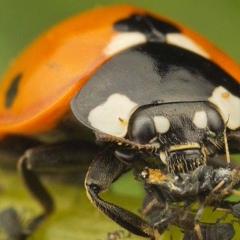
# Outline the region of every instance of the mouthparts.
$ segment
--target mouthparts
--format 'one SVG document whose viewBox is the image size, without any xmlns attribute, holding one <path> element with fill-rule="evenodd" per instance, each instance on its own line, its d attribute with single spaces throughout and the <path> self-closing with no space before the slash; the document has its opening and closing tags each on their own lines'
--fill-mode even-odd
<svg viewBox="0 0 240 240">
<path fill-rule="evenodd" d="M 192 143 L 190 144 L 180 145 L 176 145 L 172 146 L 169 148 L 166 160 L 167 164 L 168 172 L 170 172 L 174 174 L 181 172 L 187 172 L 195 170 L 198 167 L 202 165 L 206 165 L 206 154 L 203 148 L 197 143 Z"/>
</svg>

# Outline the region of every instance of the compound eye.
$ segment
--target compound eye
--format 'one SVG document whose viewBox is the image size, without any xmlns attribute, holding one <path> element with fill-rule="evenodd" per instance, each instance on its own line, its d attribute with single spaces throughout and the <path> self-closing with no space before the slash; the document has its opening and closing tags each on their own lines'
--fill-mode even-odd
<svg viewBox="0 0 240 240">
<path fill-rule="evenodd" d="M 140 144 L 148 144 L 150 140 L 152 140 L 155 136 L 156 138 L 156 132 L 154 124 L 152 118 L 146 115 L 142 115 L 144 114 L 140 115 L 139 115 L 130 122 L 129 127 L 129 136 L 131 140 Z"/>
<path fill-rule="evenodd" d="M 223 120 L 220 115 L 217 111 L 218 110 L 216 110 L 212 108 L 211 108 L 207 110 L 208 125 L 209 129 L 213 132 L 217 134 L 216 135 L 222 134 L 224 130 L 224 124 Z"/>
</svg>

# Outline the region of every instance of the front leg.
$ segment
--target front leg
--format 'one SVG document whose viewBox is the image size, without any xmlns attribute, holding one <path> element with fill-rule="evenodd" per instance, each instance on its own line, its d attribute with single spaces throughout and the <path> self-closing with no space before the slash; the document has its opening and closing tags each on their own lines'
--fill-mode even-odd
<svg viewBox="0 0 240 240">
<path fill-rule="evenodd" d="M 48 218 L 54 209 L 54 201 L 41 181 L 37 173 L 40 172 L 70 172 L 74 173 L 79 171 L 92 160 L 98 150 L 98 148 L 93 145 L 81 141 L 77 142 L 68 142 L 49 145 L 38 146 L 38 147 L 27 150 L 20 159 L 18 163 L 18 169 L 25 184 L 30 193 L 40 205 L 42 209 L 42 213 L 34 217 L 23 226 L 21 224 L 20 218 L 15 209 L 9 208 L 0 213 L 0 228 L 8 235 L 8 239 L 15 240 L 24 240 L 31 236 Z"/>
<path fill-rule="evenodd" d="M 111 148 L 109 148 L 99 155 L 91 165 L 89 169 L 88 173 L 86 177 L 85 184 L 88 196 L 93 204 L 102 212 L 109 217 L 114 221 L 124 228 L 133 233 L 140 236 L 153 238 L 154 235 L 152 226 L 150 224 L 131 212 L 118 206 L 103 200 L 99 196 L 100 193 L 107 190 L 111 184 L 115 181 L 124 173 L 130 170 L 131 166 L 127 165 L 120 161 L 115 157 L 114 152 Z"/>
</svg>

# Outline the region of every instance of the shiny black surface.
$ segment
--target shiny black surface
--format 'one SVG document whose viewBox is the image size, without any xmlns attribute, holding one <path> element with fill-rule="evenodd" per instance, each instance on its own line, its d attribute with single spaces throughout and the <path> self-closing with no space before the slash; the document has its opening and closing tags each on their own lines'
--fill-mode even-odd
<svg viewBox="0 0 240 240">
<path fill-rule="evenodd" d="M 227 89 L 237 97 L 239 93 L 239 85 L 235 80 L 219 67 L 210 61 L 194 53 L 172 45 L 157 43 L 147 43 L 127 50 L 114 57 L 104 65 L 94 75 L 72 101 L 72 108 L 73 112 L 82 123 L 90 127 L 87 121 L 88 115 L 92 109 L 106 101 L 108 97 L 115 93 L 119 93 L 126 96 L 132 101 L 136 103 L 140 106 L 151 104 L 155 104 L 179 102 L 207 101 L 216 87 L 221 86 Z"/>
<path fill-rule="evenodd" d="M 144 15 L 134 14 L 128 18 L 120 20 L 114 24 L 114 30 L 121 32 L 140 32 L 146 35 L 146 36 L 149 42 L 150 41 L 165 42 L 165 35 L 169 33 L 179 33 L 180 31 L 179 29 L 165 21 L 161 21 L 148 15 Z"/>
</svg>

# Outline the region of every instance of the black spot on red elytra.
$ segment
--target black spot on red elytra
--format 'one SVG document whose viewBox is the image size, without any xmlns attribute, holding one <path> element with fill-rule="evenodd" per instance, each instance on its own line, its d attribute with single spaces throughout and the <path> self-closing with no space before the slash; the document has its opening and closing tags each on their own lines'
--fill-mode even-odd
<svg viewBox="0 0 240 240">
<path fill-rule="evenodd" d="M 16 96 L 18 91 L 18 87 L 20 82 L 22 78 L 22 74 L 21 73 L 17 75 L 16 75 L 11 84 L 6 94 L 6 98 L 5 105 L 7 108 L 10 108 L 12 105 Z"/>
</svg>

